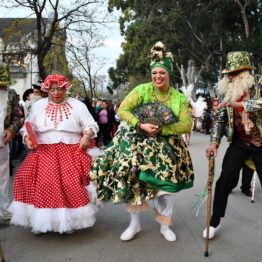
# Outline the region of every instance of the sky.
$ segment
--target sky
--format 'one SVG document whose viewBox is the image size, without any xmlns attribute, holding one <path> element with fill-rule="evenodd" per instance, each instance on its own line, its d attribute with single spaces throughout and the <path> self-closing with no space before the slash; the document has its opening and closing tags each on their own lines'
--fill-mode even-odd
<svg viewBox="0 0 262 262">
<path fill-rule="evenodd" d="M 116 12 L 112 15 L 110 15 L 110 19 L 112 17 L 115 22 L 110 23 L 107 27 L 103 27 L 99 28 L 101 34 L 104 38 L 103 44 L 104 43 L 103 47 L 97 48 L 94 51 L 94 55 L 101 60 L 105 61 L 105 65 L 101 71 L 100 71 L 102 75 L 107 75 L 107 71 L 110 67 L 115 66 L 115 62 L 118 57 L 122 51 L 121 44 L 124 40 L 124 39 L 120 34 L 119 26 L 118 21 L 119 13 Z M 7 9 L 0 7 L 0 18 L 26 17 L 31 14 L 24 8 L 18 8 L 14 10 Z M 106 11 L 107 5 L 107 1 L 105 1 L 105 5 L 104 7 Z M 5 0 L 0 0 L 0 3 L 4 1 Z M 69 0 L 62 0 L 65 1 L 71 1 Z"/>
</svg>

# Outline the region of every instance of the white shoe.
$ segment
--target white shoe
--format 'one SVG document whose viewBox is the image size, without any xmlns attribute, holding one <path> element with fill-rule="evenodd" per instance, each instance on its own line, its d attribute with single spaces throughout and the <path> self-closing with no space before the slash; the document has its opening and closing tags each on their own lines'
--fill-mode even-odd
<svg viewBox="0 0 262 262">
<path fill-rule="evenodd" d="M 210 226 L 209 229 L 209 239 L 212 239 L 215 235 L 215 234 L 220 228 L 220 224 L 216 227 L 214 227 Z M 205 230 L 203 232 L 203 238 L 206 238 L 207 236 L 207 228 L 205 228 Z"/>
<path fill-rule="evenodd" d="M 141 231 L 141 226 L 139 225 L 138 224 L 135 228 L 129 227 L 121 234 L 120 239 L 123 241 L 128 241 L 134 238 L 134 237 L 137 233 Z"/>
<path fill-rule="evenodd" d="M 169 227 L 165 228 L 161 227 L 160 232 L 164 237 L 166 240 L 171 241 L 176 241 L 176 235 Z"/>
</svg>

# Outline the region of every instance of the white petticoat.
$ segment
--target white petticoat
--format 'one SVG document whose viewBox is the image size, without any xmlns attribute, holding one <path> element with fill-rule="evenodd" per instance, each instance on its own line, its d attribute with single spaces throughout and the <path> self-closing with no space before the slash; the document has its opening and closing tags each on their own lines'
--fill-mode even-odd
<svg viewBox="0 0 262 262">
<path fill-rule="evenodd" d="M 88 205 L 77 208 L 36 208 L 32 205 L 16 201 L 12 202 L 8 209 L 9 212 L 11 212 L 12 216 L 10 223 L 16 225 L 32 228 L 32 232 L 41 231 L 39 232 L 45 233 L 49 231 L 62 233 L 73 230 L 81 229 L 93 226 L 96 220 L 96 214 L 98 211 L 98 207 L 102 205 L 100 201 L 96 201 L 96 197 L 95 186 L 90 184 L 87 188 L 91 201 Z"/>
<path fill-rule="evenodd" d="M 97 147 L 92 147 L 94 148 L 87 149 L 87 151 L 86 151 L 92 158 L 94 161 L 103 151 L 101 149 Z"/>
</svg>

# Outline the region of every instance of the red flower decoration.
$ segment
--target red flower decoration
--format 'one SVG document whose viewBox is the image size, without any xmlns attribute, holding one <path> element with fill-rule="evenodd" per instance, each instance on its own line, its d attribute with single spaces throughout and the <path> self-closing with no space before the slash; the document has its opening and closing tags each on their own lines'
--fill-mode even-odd
<svg viewBox="0 0 262 262">
<path fill-rule="evenodd" d="M 72 86 L 68 81 L 68 79 L 64 76 L 56 74 L 52 75 L 49 75 L 44 81 L 41 87 L 41 88 L 43 91 L 48 92 L 48 90 L 53 82 L 58 84 L 58 87 L 66 87 L 64 88 L 68 89 Z"/>
<path fill-rule="evenodd" d="M 240 107 L 236 108 L 236 111 L 240 113 L 241 113 L 245 110 L 244 109 L 243 107 Z M 245 92 L 244 95 L 237 100 L 237 102 L 241 102 L 244 101 L 244 96 L 245 98 L 246 94 Z"/>
</svg>

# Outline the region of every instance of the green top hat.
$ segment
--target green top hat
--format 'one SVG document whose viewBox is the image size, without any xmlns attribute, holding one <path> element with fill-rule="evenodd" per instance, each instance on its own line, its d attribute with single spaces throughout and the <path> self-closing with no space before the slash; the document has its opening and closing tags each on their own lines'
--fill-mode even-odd
<svg viewBox="0 0 262 262">
<path fill-rule="evenodd" d="M 2 62 L 0 62 L 0 86 L 7 86 L 11 84 L 12 83 L 11 80 L 10 76 L 9 69 L 8 65 Z"/>
<path fill-rule="evenodd" d="M 257 68 L 251 64 L 250 57 L 249 53 L 244 51 L 236 51 L 234 52 L 230 52 L 227 54 L 227 58 L 226 69 L 225 69 L 221 72 L 224 74 L 235 72 L 238 71 L 245 69 L 254 70 Z"/>
</svg>

